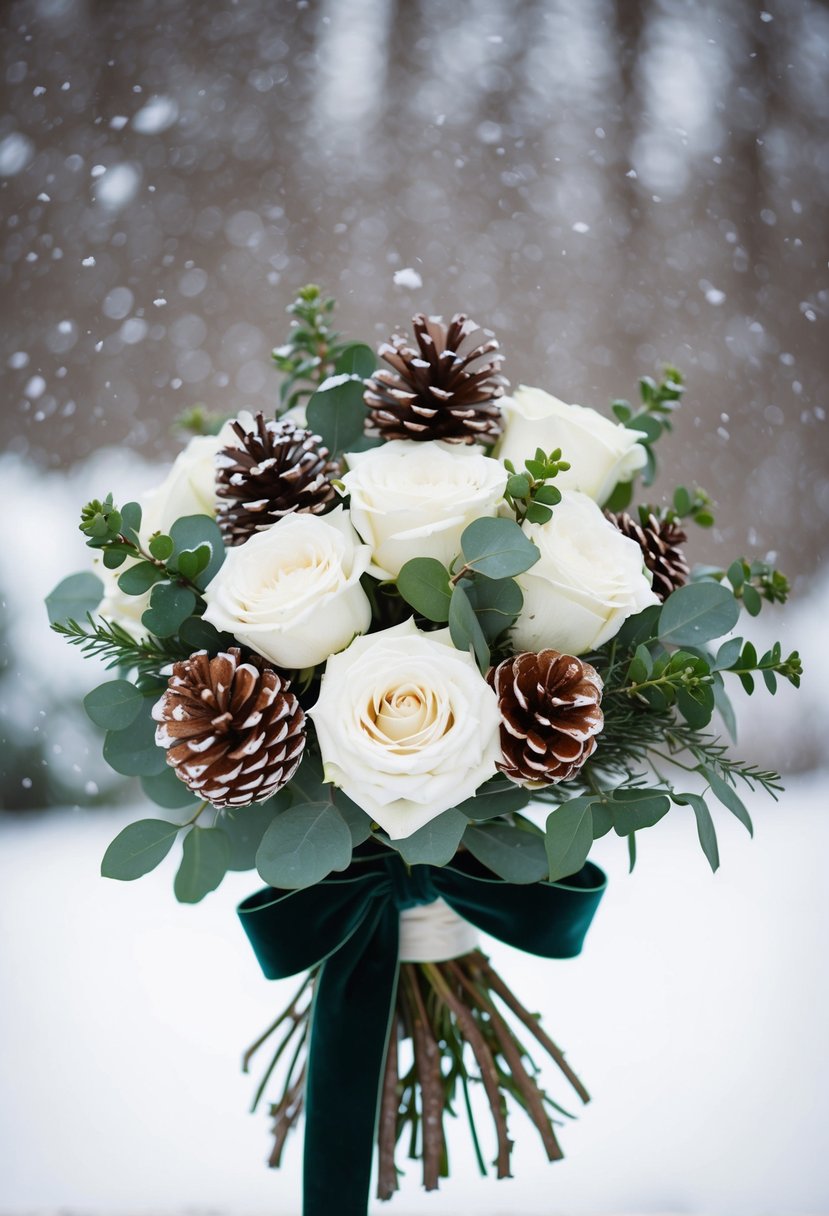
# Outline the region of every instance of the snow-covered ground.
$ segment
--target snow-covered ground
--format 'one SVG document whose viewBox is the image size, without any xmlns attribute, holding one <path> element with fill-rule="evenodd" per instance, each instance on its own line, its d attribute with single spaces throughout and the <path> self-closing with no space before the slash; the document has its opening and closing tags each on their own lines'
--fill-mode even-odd
<svg viewBox="0 0 829 1216">
<path fill-rule="evenodd" d="M 829 1179 L 824 1140 L 829 1118 L 827 918 L 823 865 L 829 851 L 828 778 L 816 776 L 792 782 L 782 804 L 753 800 L 757 831 L 754 842 L 724 813 L 718 818 L 724 867 L 712 877 L 696 845 L 694 826 L 675 812 L 642 840 L 638 871 L 628 879 L 622 842 L 605 838 L 598 854 L 613 880 L 581 959 L 544 964 L 493 943 L 494 960 L 522 996 L 537 1007 L 594 1094 L 594 1101 L 562 1135 L 567 1160 L 548 1167 L 529 1127 L 515 1115 L 516 1180 L 479 1179 L 461 1121 L 451 1143 L 453 1175 L 437 1195 L 424 1195 L 412 1166 L 390 1211 L 400 1216 L 481 1213 L 704 1213 L 708 1216 L 825 1216 L 829 1211 Z M 257 885 L 250 875 L 235 875 L 196 909 L 176 905 L 170 889 L 173 860 L 141 882 L 120 885 L 98 878 L 99 854 L 129 815 L 68 812 L 0 821 L 0 898 L 2 902 L 0 1054 L 4 1099 L 0 1113 L 0 1201 L 7 1212 L 69 1211 L 106 1216 L 125 1212 L 299 1213 L 301 1145 L 295 1139 L 279 1174 L 266 1170 L 267 1118 L 245 1113 L 253 1082 L 239 1073 L 239 1054 L 283 1004 L 294 985 L 264 982 L 234 916 L 234 903 Z"/>
</svg>

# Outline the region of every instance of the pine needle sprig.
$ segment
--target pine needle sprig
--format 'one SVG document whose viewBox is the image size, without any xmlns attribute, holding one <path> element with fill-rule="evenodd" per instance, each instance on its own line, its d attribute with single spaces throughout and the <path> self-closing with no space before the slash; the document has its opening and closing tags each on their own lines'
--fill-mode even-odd
<svg viewBox="0 0 829 1216">
<path fill-rule="evenodd" d="M 105 660 L 107 669 L 118 667 L 127 670 L 134 670 L 142 674 L 156 674 L 160 668 L 176 660 L 189 658 L 190 650 L 176 638 L 162 639 L 150 636 L 137 640 L 124 628 L 116 623 L 100 619 L 96 621 L 88 614 L 89 629 L 72 619 L 52 624 L 51 629 L 67 640 L 69 644 L 79 646 L 84 655 Z"/>
</svg>

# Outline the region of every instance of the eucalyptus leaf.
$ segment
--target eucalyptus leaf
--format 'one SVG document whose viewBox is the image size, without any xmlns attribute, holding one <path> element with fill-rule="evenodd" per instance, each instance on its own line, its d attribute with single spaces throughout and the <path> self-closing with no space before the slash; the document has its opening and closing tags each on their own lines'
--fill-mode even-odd
<svg viewBox="0 0 829 1216">
<path fill-rule="evenodd" d="M 445 567 L 436 559 L 424 557 L 411 559 L 403 565 L 397 578 L 397 588 L 404 599 L 418 612 L 429 620 L 440 623 L 448 622 L 452 595 L 449 574 Z"/>
<path fill-rule="evenodd" d="M 664 602 L 659 619 L 659 637 L 663 644 L 695 646 L 722 636 L 734 628 L 739 618 L 739 605 L 728 588 L 710 580 L 683 586 L 673 592 Z"/>
<path fill-rule="evenodd" d="M 470 824 L 463 835 L 463 843 L 472 855 L 491 871 L 506 881 L 518 884 L 529 884 L 547 878 L 548 864 L 543 835 L 529 833 L 501 820 L 484 825 Z"/>
<path fill-rule="evenodd" d="M 98 686 L 87 694 L 83 700 L 84 709 L 91 720 L 100 727 L 117 731 L 129 727 L 136 719 L 144 703 L 144 696 L 133 684 L 125 680 L 113 680 Z"/>
<path fill-rule="evenodd" d="M 132 501 L 127 503 L 122 507 L 120 512 L 121 520 L 120 528 L 122 532 L 132 540 L 136 541 L 141 527 L 142 517 L 142 509 L 140 503 Z"/>
<path fill-rule="evenodd" d="M 484 518 L 475 519 L 462 533 L 461 546 L 465 563 L 477 573 L 488 578 L 499 579 L 512 577 L 529 569 L 540 557 L 539 551 L 514 520 L 503 518 Z"/>
<path fill-rule="evenodd" d="M 142 624 L 154 637 L 165 638 L 176 634 L 183 623 L 191 614 L 196 605 L 196 595 L 191 589 L 168 581 L 155 583 L 151 593 L 150 604 L 142 615 Z"/>
<path fill-rule="evenodd" d="M 334 371 L 336 375 L 348 374 L 357 376 L 364 380 L 371 376 L 377 365 L 376 355 L 372 348 L 363 343 L 356 342 L 347 344 L 337 358 Z"/>
<path fill-rule="evenodd" d="M 71 575 L 64 579 L 50 592 L 45 601 L 50 624 L 64 623 L 70 620 L 81 621 L 89 614 L 93 613 L 103 599 L 103 582 L 92 572 L 82 572 Z"/>
<path fill-rule="evenodd" d="M 308 428 L 320 435 L 323 444 L 328 448 L 333 459 L 352 449 L 363 436 L 367 412 L 363 398 L 364 386 L 360 377 L 349 374 L 344 374 L 329 378 L 310 398 L 306 410 Z"/>
<path fill-rule="evenodd" d="M 179 518 L 171 527 L 170 534 L 174 544 L 174 557 L 186 551 L 196 550 L 203 544 L 209 546 L 211 554 L 210 560 L 195 581 L 202 590 L 214 577 L 223 564 L 225 556 L 225 548 L 222 534 L 214 519 L 205 515 L 191 515 Z"/>
<path fill-rule="evenodd" d="M 391 843 L 407 864 L 431 864 L 437 866 L 444 866 L 454 857 L 467 825 L 467 819 L 459 810 L 452 808 L 445 811 L 405 838 L 394 840 Z"/>
<path fill-rule="evenodd" d="M 576 873 L 584 866 L 593 843 L 593 831 L 591 805 L 593 800 L 592 796 L 584 796 L 571 800 L 552 811 L 547 818 L 545 838 L 549 881 L 559 881 Z"/>
<path fill-rule="evenodd" d="M 608 805 L 613 821 L 614 829 L 619 836 L 624 836 L 641 829 L 654 826 L 667 814 L 670 808 L 670 801 L 667 795 L 645 788 L 629 790 L 615 790 Z"/>
<path fill-rule="evenodd" d="M 483 821 L 495 816 L 514 813 L 524 808 L 531 801 L 531 792 L 501 776 L 496 776 L 479 788 L 474 796 L 459 804 L 457 808 L 468 820 Z"/>
<path fill-rule="evenodd" d="M 104 759 L 118 773 L 128 776 L 151 776 L 163 772 L 166 767 L 166 751 L 155 743 L 156 724 L 150 716 L 151 706 L 145 701 L 133 723 L 126 730 L 109 730 L 105 737 L 103 748 Z"/>
<path fill-rule="evenodd" d="M 523 594 L 518 584 L 511 578 L 499 579 L 477 578 L 470 582 L 465 582 L 464 588 L 486 639 L 490 644 L 513 624 L 523 605 Z"/>
<path fill-rule="evenodd" d="M 696 794 L 683 793 L 674 795 L 674 802 L 690 805 L 694 812 L 696 820 L 699 842 L 713 872 L 718 869 L 720 863 L 716 833 L 713 821 L 708 807 L 703 796 Z"/>
<path fill-rule="evenodd" d="M 180 829 L 179 825 L 156 819 L 144 819 L 129 825 L 119 833 L 106 850 L 101 865 L 101 873 L 103 877 L 124 881 L 132 881 L 155 869 L 167 855 Z"/>
<path fill-rule="evenodd" d="M 749 813 L 733 787 L 726 782 L 711 768 L 700 765 L 699 770 L 708 782 L 715 796 L 744 826 L 753 838 L 753 825 Z"/>
<path fill-rule="evenodd" d="M 484 671 L 488 668 L 490 660 L 489 647 L 470 600 L 463 585 L 459 583 L 454 587 L 449 610 L 449 626 L 452 643 L 458 650 L 467 651 L 472 648 L 480 669 Z"/>
<path fill-rule="evenodd" d="M 128 595 L 136 596 L 145 594 L 155 583 L 165 578 L 165 573 L 151 562 L 143 561 L 129 567 L 118 579 L 118 586 L 121 591 Z"/>
<path fill-rule="evenodd" d="M 152 775 L 141 777 L 141 787 L 146 796 L 157 805 L 165 809 L 176 810 L 194 806 L 200 800 L 176 774 L 176 770 L 166 765 L 162 772 Z"/>
<path fill-rule="evenodd" d="M 334 799 L 337 810 L 346 822 L 352 837 L 352 846 L 356 848 L 371 836 L 372 817 L 349 798 L 340 790 L 335 790 Z"/>
<path fill-rule="evenodd" d="M 350 864 L 352 853 L 352 837 L 348 825 L 330 801 L 297 804 L 278 814 L 265 833 L 256 855 L 256 867 L 263 880 L 271 886 L 282 889 L 295 889 L 309 887 L 319 882 L 333 870 L 342 871 Z"/>
<path fill-rule="evenodd" d="M 264 835 L 276 815 L 286 808 L 290 803 L 290 794 L 284 789 L 266 801 L 243 807 L 224 808 L 221 815 L 220 826 L 231 841 L 231 852 L 228 869 L 234 871 L 247 871 L 255 868 L 257 851 Z"/>
<path fill-rule="evenodd" d="M 193 826 L 184 838 L 182 860 L 174 881 L 174 891 L 177 901 L 184 903 L 196 903 L 219 886 L 227 871 L 231 855 L 231 841 L 224 831 L 217 827 L 205 828 Z"/>
</svg>

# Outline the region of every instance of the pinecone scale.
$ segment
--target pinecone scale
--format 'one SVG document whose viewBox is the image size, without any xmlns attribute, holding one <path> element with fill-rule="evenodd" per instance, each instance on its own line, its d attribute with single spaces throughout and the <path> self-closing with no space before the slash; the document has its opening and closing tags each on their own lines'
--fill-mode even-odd
<svg viewBox="0 0 829 1216">
<path fill-rule="evenodd" d="M 300 763 L 305 745 L 305 715 L 287 680 L 261 659 L 242 661 L 240 649 L 233 648 L 210 659 L 206 651 L 198 651 L 185 660 L 174 663 L 167 689 L 153 709 L 157 744 L 167 749 L 167 762 L 195 795 L 219 807 L 248 805 L 271 797 L 291 779 Z"/>
<path fill-rule="evenodd" d="M 691 571 L 681 545 L 687 542 L 687 535 L 675 520 L 668 518 L 659 518 L 655 512 L 647 508 L 641 508 L 638 519 L 627 513 L 607 513 L 609 518 L 624 536 L 635 541 L 641 548 L 645 565 L 652 575 L 652 587 L 655 594 L 663 601 L 675 590 L 687 583 Z"/>
</svg>

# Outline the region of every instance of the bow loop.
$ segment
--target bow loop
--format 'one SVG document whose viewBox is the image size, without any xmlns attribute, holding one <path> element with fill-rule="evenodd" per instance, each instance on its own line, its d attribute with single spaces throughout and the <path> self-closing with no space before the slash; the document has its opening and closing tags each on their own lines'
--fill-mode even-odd
<svg viewBox="0 0 829 1216">
<path fill-rule="evenodd" d="M 421 905 L 432 903 L 440 897 L 432 878 L 432 868 L 427 865 L 417 864 L 410 867 L 404 866 L 396 855 L 390 853 L 387 862 L 393 886 L 393 898 L 395 906 L 399 912 Z"/>
</svg>

